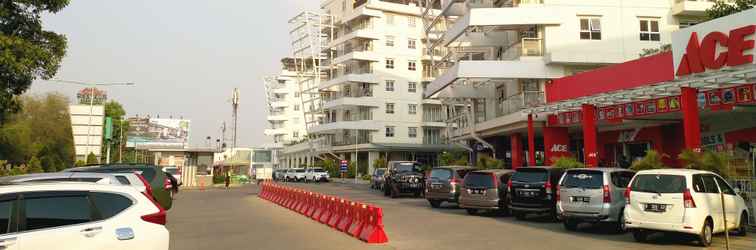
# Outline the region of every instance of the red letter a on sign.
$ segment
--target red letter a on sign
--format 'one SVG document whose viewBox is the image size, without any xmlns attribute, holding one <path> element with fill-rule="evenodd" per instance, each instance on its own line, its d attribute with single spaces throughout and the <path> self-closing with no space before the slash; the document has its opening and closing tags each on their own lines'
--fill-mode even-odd
<svg viewBox="0 0 756 250">
<path fill-rule="evenodd" d="M 700 73 L 705 71 L 701 58 L 700 53 L 700 49 L 699 40 L 696 32 L 692 32 L 689 42 L 686 49 L 686 53 L 683 57 L 679 66 L 676 73 L 677 76 L 681 76 L 688 75 L 692 73 Z"/>
</svg>

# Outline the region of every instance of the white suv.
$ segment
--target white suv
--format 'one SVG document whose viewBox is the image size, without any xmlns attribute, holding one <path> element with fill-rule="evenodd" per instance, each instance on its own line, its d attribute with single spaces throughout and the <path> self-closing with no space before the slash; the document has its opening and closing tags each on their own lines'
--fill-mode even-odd
<svg viewBox="0 0 756 250">
<path fill-rule="evenodd" d="M 169 231 L 165 228 L 166 212 L 150 198 L 130 186 L 120 185 L 106 185 L 90 183 L 56 182 L 39 182 L 4 185 L 0 185 L 0 215 L 0 243 L 0 249 L 16 250 L 49 249 L 141 249 L 166 250 L 169 246 Z M 22 210 L 12 213 L 16 209 Z"/>
<path fill-rule="evenodd" d="M 304 181 L 305 177 L 305 169 L 289 169 L 286 174 L 286 180 L 289 181 L 296 181 L 294 182 Z"/>
<path fill-rule="evenodd" d="M 324 169 L 320 168 L 311 168 L 307 170 L 305 174 L 305 182 L 310 181 L 315 182 L 319 182 L 324 181 L 322 182 L 327 182 L 329 178 L 329 175 Z"/>
<path fill-rule="evenodd" d="M 719 175 L 706 171 L 683 169 L 662 169 L 641 171 L 636 174 L 625 192 L 626 206 L 624 211 L 627 229 L 631 231 L 636 241 L 644 242 L 650 232 L 659 231 L 678 232 L 696 235 L 701 246 L 707 246 L 711 244 L 713 234 L 724 232 L 722 201 L 720 189 L 723 194 L 727 220 L 727 228 L 735 230 L 741 235 L 745 235 L 748 223 L 748 211 L 744 201 L 730 185 Z"/>
</svg>

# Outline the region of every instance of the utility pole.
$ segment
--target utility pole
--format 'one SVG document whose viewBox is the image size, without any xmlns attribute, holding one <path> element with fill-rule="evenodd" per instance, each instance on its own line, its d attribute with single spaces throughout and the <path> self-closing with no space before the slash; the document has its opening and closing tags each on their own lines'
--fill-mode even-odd
<svg viewBox="0 0 756 250">
<path fill-rule="evenodd" d="M 238 108 L 240 100 L 240 94 L 238 88 L 234 88 L 232 95 L 233 120 L 233 145 L 232 143 L 234 150 L 237 146 L 237 136 L 238 114 Z"/>
<path fill-rule="evenodd" d="M 120 133 L 119 140 L 119 163 L 122 163 L 123 147 L 123 120 L 119 120 L 119 135 Z"/>
</svg>

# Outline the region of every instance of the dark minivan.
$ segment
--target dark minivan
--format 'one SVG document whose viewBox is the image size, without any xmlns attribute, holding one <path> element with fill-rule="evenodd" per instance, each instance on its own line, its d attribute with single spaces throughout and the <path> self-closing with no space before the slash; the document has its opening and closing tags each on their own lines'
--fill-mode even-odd
<svg viewBox="0 0 756 250">
<path fill-rule="evenodd" d="M 516 170 L 507 185 L 510 197 L 510 208 L 513 215 L 518 219 L 524 219 L 527 214 L 548 214 L 554 221 L 558 220 L 556 205 L 558 199 L 557 194 L 557 187 L 560 179 L 564 172 L 563 168 L 545 167 L 521 167 Z"/>
<path fill-rule="evenodd" d="M 492 211 L 502 215 L 509 214 L 508 203 L 508 194 L 506 189 L 506 185 L 513 174 L 513 170 L 503 169 L 490 169 L 475 171 L 470 173 L 465 177 L 463 186 L 459 200 L 460 207 L 465 208 L 468 214 L 474 215 L 481 211 Z"/>
<path fill-rule="evenodd" d="M 466 166 L 442 166 L 431 169 L 430 173 L 426 181 L 425 197 L 429 202 L 432 207 L 437 208 L 444 202 L 450 202 L 457 203 L 460 195 L 460 188 L 462 181 L 466 174 L 474 170 L 474 168 Z"/>
</svg>

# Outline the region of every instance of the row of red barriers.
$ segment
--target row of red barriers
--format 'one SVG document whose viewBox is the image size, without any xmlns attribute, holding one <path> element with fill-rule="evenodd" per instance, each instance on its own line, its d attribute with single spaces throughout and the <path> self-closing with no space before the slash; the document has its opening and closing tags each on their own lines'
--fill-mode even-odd
<svg viewBox="0 0 756 250">
<path fill-rule="evenodd" d="M 272 182 L 260 182 L 260 188 L 259 197 L 272 202 L 296 212 L 335 229 L 357 238 L 368 243 L 384 243 L 389 242 L 382 223 L 382 209 L 379 207 L 351 201 L 340 198 L 307 191 L 307 190 L 276 184 Z"/>
</svg>

